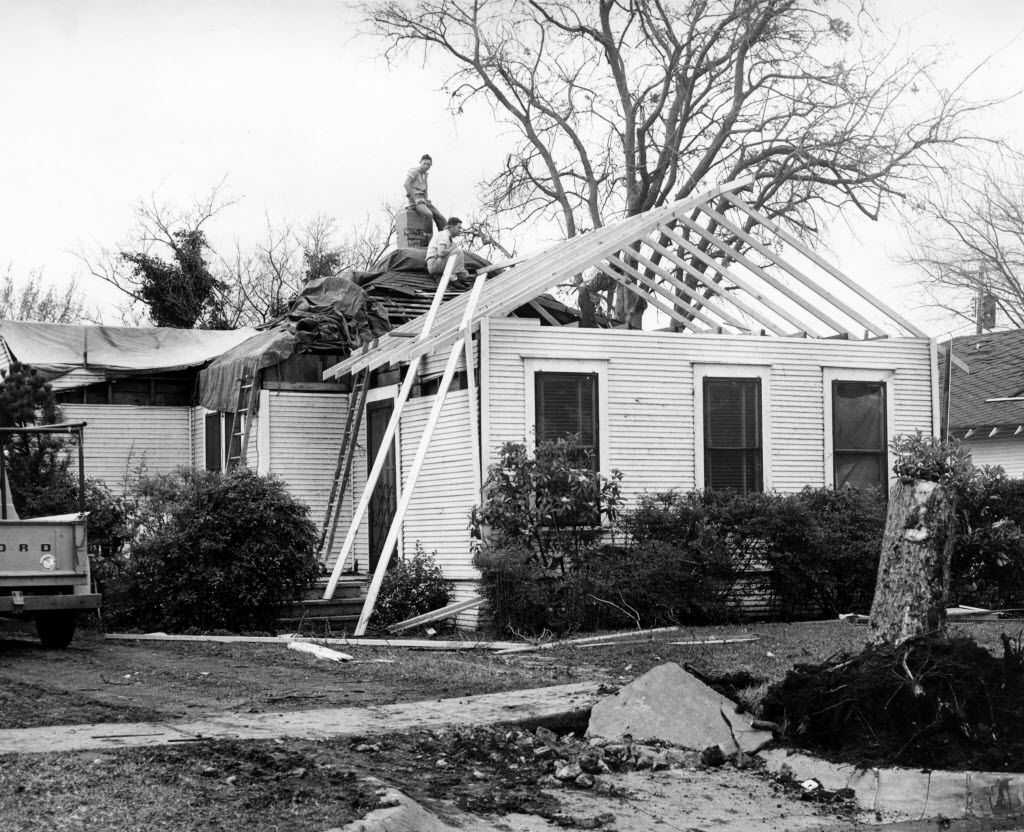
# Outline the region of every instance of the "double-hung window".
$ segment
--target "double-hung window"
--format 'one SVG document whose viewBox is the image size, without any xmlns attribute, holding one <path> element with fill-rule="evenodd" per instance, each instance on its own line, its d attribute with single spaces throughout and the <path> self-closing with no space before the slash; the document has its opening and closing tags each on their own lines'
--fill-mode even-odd
<svg viewBox="0 0 1024 832">
<path fill-rule="evenodd" d="M 833 484 L 837 488 L 848 486 L 860 488 L 885 487 L 888 477 L 886 384 L 880 381 L 857 381 L 833 380 L 831 384 Z"/>
<path fill-rule="evenodd" d="M 581 457 L 578 461 L 579 467 L 590 467 L 596 472 L 600 466 L 598 383 L 597 373 L 551 372 L 535 372 L 536 437 L 538 442 L 555 440 L 571 436 L 577 436 Z"/>
<path fill-rule="evenodd" d="M 708 375 L 703 378 L 703 425 L 704 487 L 712 489 L 732 489 L 745 493 L 764 490 L 761 391 L 761 378 L 717 377 Z"/>
</svg>

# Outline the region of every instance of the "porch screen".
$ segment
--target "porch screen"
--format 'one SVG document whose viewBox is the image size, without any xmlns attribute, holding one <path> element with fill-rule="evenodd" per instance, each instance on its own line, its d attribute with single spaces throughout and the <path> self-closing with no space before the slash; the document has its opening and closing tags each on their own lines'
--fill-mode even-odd
<svg viewBox="0 0 1024 832">
<path fill-rule="evenodd" d="M 571 435 L 578 435 L 580 448 L 586 458 L 579 461 L 579 465 L 591 467 L 596 471 L 599 465 L 598 385 L 597 373 L 536 372 L 535 377 L 536 424 L 536 437 L 538 442 L 558 439 Z"/>
<path fill-rule="evenodd" d="M 832 386 L 834 484 L 837 489 L 845 485 L 859 488 L 872 487 L 885 487 L 887 479 L 886 405 L 885 384 L 881 382 L 857 382 L 835 381 Z"/>
<path fill-rule="evenodd" d="M 762 430 L 761 423 L 761 386 L 759 378 L 709 378 L 704 378 L 704 435 L 705 487 L 712 489 L 734 489 L 744 493 L 763 490 Z"/>
</svg>

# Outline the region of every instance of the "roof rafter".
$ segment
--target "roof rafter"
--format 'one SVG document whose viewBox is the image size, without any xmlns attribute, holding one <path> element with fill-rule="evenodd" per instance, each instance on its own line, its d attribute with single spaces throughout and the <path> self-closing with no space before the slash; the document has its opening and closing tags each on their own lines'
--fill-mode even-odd
<svg viewBox="0 0 1024 832">
<path fill-rule="evenodd" d="M 492 266 L 506 270 L 485 283 L 470 326 L 487 317 L 504 316 L 591 267 L 614 279 L 689 332 L 701 335 L 733 329 L 746 334 L 761 326 L 761 334 L 855 337 L 845 319 L 864 327 L 868 334 L 927 336 L 771 220 L 736 196 L 754 181 L 748 176 L 640 215 L 628 217 L 560 243 L 525 260 Z M 428 338 L 416 338 L 422 330 L 423 318 L 410 321 L 325 372 L 327 379 L 369 368 L 400 364 L 450 346 L 460 335 L 459 325 L 469 299 L 464 294 L 442 303 Z M 756 226 L 771 233 L 786 246 L 810 260 L 850 298 L 849 302 L 792 264 L 752 232 Z M 762 267 L 743 252 L 745 246 L 769 262 Z M 739 212 L 735 222 L 723 214 Z M 797 327 L 797 333 L 788 333 L 786 325 Z M 697 221 L 702 216 L 709 221 L 708 227 Z M 698 236 L 694 241 L 685 239 L 691 232 Z M 787 277 L 801 288 L 786 284 Z"/>
</svg>

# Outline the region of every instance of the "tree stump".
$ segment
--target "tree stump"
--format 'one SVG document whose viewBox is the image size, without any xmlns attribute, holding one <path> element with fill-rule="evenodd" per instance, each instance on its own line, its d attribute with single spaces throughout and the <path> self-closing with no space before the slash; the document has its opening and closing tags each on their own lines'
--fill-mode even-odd
<svg viewBox="0 0 1024 832">
<path fill-rule="evenodd" d="M 943 631 L 946 619 L 945 609 L 950 577 L 950 562 L 954 541 L 954 509 L 950 493 L 939 483 L 919 480 L 897 482 L 891 489 L 875 593 L 870 615 L 868 643 L 898 645 L 913 637 Z"/>
</svg>

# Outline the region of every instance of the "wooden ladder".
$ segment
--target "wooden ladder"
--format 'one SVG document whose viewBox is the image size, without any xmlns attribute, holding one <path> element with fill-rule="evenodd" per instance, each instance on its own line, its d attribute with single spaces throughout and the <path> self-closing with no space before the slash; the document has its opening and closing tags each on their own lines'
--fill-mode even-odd
<svg viewBox="0 0 1024 832">
<path fill-rule="evenodd" d="M 353 375 L 346 421 L 320 537 L 318 552 L 320 562 L 326 564 L 329 559 L 333 546 L 340 515 L 340 508 L 350 483 L 353 461 L 358 444 L 359 433 L 370 383 L 371 369 L 365 369 Z"/>
<path fill-rule="evenodd" d="M 247 450 L 250 436 L 255 403 L 259 388 L 256 375 L 248 375 L 240 378 L 239 388 L 235 412 L 232 421 L 232 429 L 228 448 L 227 471 L 231 472 L 239 465 L 246 466 Z M 233 452 L 237 449 L 237 454 Z"/>
</svg>

